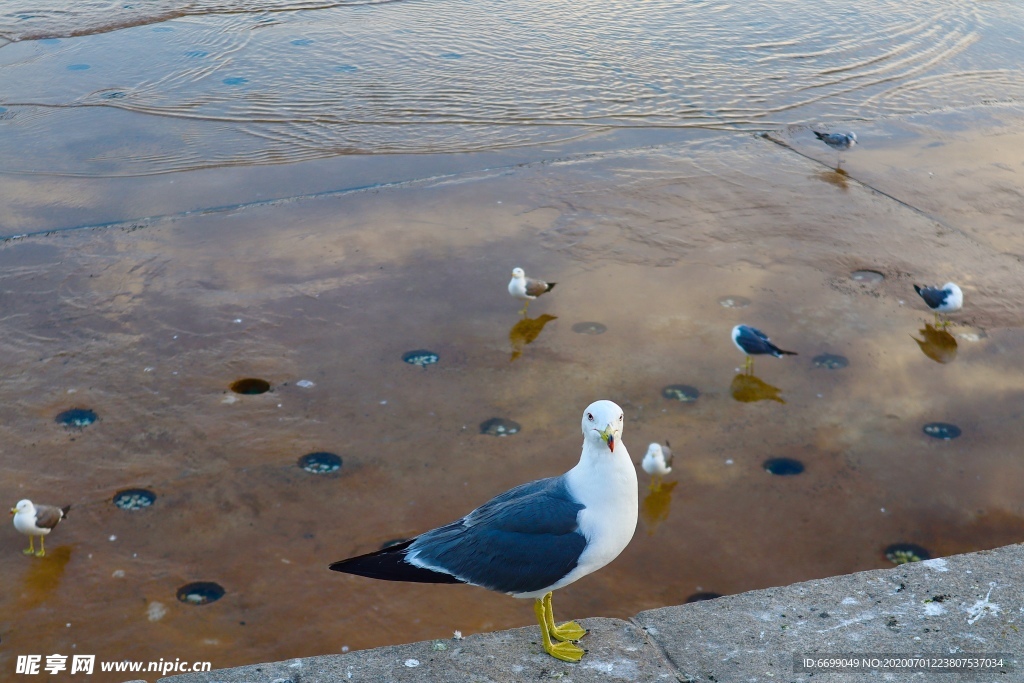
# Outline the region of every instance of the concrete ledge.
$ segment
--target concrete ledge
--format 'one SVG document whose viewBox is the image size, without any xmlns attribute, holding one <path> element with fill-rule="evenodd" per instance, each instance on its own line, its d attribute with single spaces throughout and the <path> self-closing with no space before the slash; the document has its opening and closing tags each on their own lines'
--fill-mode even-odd
<svg viewBox="0 0 1024 683">
<path fill-rule="evenodd" d="M 580 620 L 591 631 L 582 643 L 589 652 L 580 664 L 564 664 L 544 654 L 539 646 L 536 626 L 473 636 L 460 640 L 432 641 L 163 678 L 160 683 L 332 683 L 338 681 L 429 681 L 466 683 L 555 679 L 580 683 L 611 680 L 731 682 L 735 681 L 816 682 L 867 680 L 932 680 L 938 672 L 910 672 L 881 668 L 874 674 L 794 672 L 794 655 L 863 654 L 915 655 L 1002 654 L 1005 665 L 987 673 L 951 673 L 938 680 L 1024 681 L 1024 634 L 1019 623 L 1024 615 L 1024 544 L 992 550 L 729 596 L 710 601 L 643 612 L 630 621 L 596 618 Z"/>
</svg>

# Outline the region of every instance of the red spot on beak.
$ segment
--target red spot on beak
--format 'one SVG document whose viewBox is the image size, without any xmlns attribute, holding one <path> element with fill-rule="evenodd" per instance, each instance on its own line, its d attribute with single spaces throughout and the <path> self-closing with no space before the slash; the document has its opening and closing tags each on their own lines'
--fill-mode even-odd
<svg viewBox="0 0 1024 683">
<path fill-rule="evenodd" d="M 610 451 L 614 452 L 615 443 L 615 439 L 614 435 L 609 435 L 607 438 L 607 443 L 610 450 Z"/>
</svg>

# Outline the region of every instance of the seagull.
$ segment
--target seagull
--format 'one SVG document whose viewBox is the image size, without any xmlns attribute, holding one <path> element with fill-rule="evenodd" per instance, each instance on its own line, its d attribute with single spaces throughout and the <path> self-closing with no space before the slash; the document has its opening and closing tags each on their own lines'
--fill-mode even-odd
<svg viewBox="0 0 1024 683">
<path fill-rule="evenodd" d="M 914 289 L 935 313 L 936 326 L 939 326 L 939 312 L 948 313 L 960 310 L 963 304 L 963 294 L 959 286 L 949 281 L 940 288 L 927 286 L 922 287 L 915 284 Z M 945 328 L 948 322 L 941 325 Z"/>
<path fill-rule="evenodd" d="M 732 339 L 736 346 L 747 356 L 744 368 L 751 371 L 754 363 L 751 356 L 769 354 L 780 358 L 784 355 L 797 355 L 796 352 L 783 350 L 772 343 L 767 335 L 755 328 L 745 325 L 736 325 L 732 331 Z"/>
<path fill-rule="evenodd" d="M 525 313 L 530 301 L 547 292 L 554 288 L 557 283 L 549 283 L 539 280 L 531 278 L 526 278 L 523 268 L 515 267 L 512 272 L 512 278 L 509 283 L 508 288 L 509 294 L 515 298 L 525 300 L 524 308 L 519 312 Z"/>
<path fill-rule="evenodd" d="M 667 441 L 664 447 L 657 443 L 651 443 L 642 461 L 641 465 L 644 471 L 653 476 L 658 477 L 668 474 L 672 471 L 672 453 Z"/>
<path fill-rule="evenodd" d="M 61 508 L 47 505 L 34 505 L 29 499 L 22 499 L 11 511 L 14 527 L 20 532 L 29 536 L 30 540 L 30 547 L 23 551 L 26 554 L 34 554 L 38 557 L 45 557 L 44 539 L 60 521 L 66 517 L 70 509 L 70 505 Z M 34 536 L 40 536 L 40 547 L 39 551 L 34 550 Z"/>
<path fill-rule="evenodd" d="M 837 166 L 841 164 L 841 153 L 849 149 L 857 143 L 857 137 L 854 132 L 840 133 L 824 133 L 812 130 L 817 139 L 825 143 L 825 144 L 839 153 Z"/>
<path fill-rule="evenodd" d="M 456 521 L 389 548 L 332 563 L 331 570 L 384 580 L 429 583 L 466 583 L 525 599 L 532 598 L 545 652 L 560 660 L 578 663 L 586 652 L 574 643 L 588 632 L 573 621 L 556 626 L 551 603 L 552 592 L 602 568 L 621 553 L 633 536 L 638 520 L 638 487 L 635 467 L 621 438 L 624 424 L 622 409 L 612 401 L 600 400 L 589 405 L 582 416 L 583 446 L 579 463 L 565 474 L 520 485 L 496 497 Z"/>
</svg>

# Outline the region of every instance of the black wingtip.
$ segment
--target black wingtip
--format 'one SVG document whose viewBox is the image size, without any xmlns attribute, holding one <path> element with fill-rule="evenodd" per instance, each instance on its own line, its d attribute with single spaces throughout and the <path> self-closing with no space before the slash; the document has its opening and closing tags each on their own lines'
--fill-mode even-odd
<svg viewBox="0 0 1024 683">
<path fill-rule="evenodd" d="M 798 355 L 798 353 L 796 352 L 779 349 L 780 353 L 786 355 Z"/>
<path fill-rule="evenodd" d="M 71 504 L 68 505 L 61 508 L 62 514 L 62 518 L 66 518 L 71 508 Z"/>
<path fill-rule="evenodd" d="M 334 562 L 329 565 L 329 570 L 382 580 L 425 583 L 464 583 L 452 575 L 415 566 L 405 559 L 409 546 L 416 540 L 415 538 L 371 553 Z"/>
<path fill-rule="evenodd" d="M 551 283 L 547 283 L 547 290 L 545 291 L 550 291 L 555 287 L 557 283 L 553 282 Z"/>
<path fill-rule="evenodd" d="M 915 284 L 913 286 L 915 290 L 918 295 L 921 295 L 922 288 L 919 286 Z"/>
<path fill-rule="evenodd" d="M 817 139 L 822 140 L 825 138 L 827 134 L 812 130 L 812 131 L 817 138 Z"/>
</svg>

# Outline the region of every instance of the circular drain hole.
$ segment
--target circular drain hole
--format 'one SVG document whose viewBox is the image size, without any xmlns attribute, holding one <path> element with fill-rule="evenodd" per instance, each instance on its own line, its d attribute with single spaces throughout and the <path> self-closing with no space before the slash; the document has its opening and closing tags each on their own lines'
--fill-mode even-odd
<svg viewBox="0 0 1024 683">
<path fill-rule="evenodd" d="M 728 308 L 744 308 L 751 305 L 751 300 L 745 297 L 734 295 L 719 297 L 718 302 L 721 306 Z"/>
<path fill-rule="evenodd" d="M 764 461 L 763 465 L 764 469 L 771 474 L 781 476 L 792 476 L 800 474 L 804 472 L 805 468 L 804 464 L 798 460 L 790 458 L 775 458 Z"/>
<path fill-rule="evenodd" d="M 230 389 L 236 393 L 246 395 L 256 395 L 265 393 L 269 391 L 271 387 L 270 383 L 265 380 L 257 378 L 244 378 L 238 380 L 231 384 Z"/>
<path fill-rule="evenodd" d="M 687 604 L 716 599 L 722 597 L 722 594 L 711 592 L 698 592 L 691 595 L 685 599 L 684 604 Z"/>
<path fill-rule="evenodd" d="M 945 440 L 951 440 L 957 438 L 962 434 L 962 430 L 957 426 L 949 423 L 937 422 L 925 424 L 922 430 L 925 434 L 934 438 Z"/>
<path fill-rule="evenodd" d="M 867 284 L 876 284 L 884 280 L 884 275 L 880 272 L 872 270 L 859 270 L 851 272 L 850 278 L 857 282 Z"/>
<path fill-rule="evenodd" d="M 298 466 L 308 472 L 314 474 L 323 474 L 335 472 L 341 469 L 342 465 L 342 459 L 337 455 L 327 452 L 314 452 L 302 456 L 298 461 Z"/>
<path fill-rule="evenodd" d="M 519 424 L 513 421 L 500 418 L 492 418 L 485 421 L 480 424 L 480 430 L 481 434 L 496 436 L 502 437 L 518 433 L 522 427 Z"/>
<path fill-rule="evenodd" d="M 178 600 L 184 603 L 194 605 L 203 605 L 217 601 L 225 594 L 225 590 L 218 584 L 214 582 L 193 582 L 179 588 L 176 594 Z"/>
<path fill-rule="evenodd" d="M 113 498 L 113 504 L 120 509 L 130 511 L 139 510 L 152 506 L 156 499 L 156 494 L 151 491 L 144 489 L 128 489 L 117 492 Z"/>
<path fill-rule="evenodd" d="M 424 367 L 439 362 L 439 355 L 429 350 L 420 349 L 407 352 L 402 355 L 402 360 L 409 364 Z"/>
<path fill-rule="evenodd" d="M 845 368 L 849 365 L 848 359 L 841 355 L 825 353 L 814 357 L 812 360 L 814 368 L 823 368 L 833 370 Z"/>
<path fill-rule="evenodd" d="M 590 335 L 597 335 L 602 334 L 607 331 L 607 327 L 603 324 L 598 322 L 579 322 L 571 326 L 572 332 Z"/>
<path fill-rule="evenodd" d="M 94 423 L 98 418 L 97 414 L 91 409 L 74 408 L 62 412 L 55 417 L 56 422 L 67 427 L 76 428 L 83 428 Z"/>
<path fill-rule="evenodd" d="M 912 562 L 918 562 L 931 559 L 931 555 L 929 551 L 921 546 L 910 543 L 899 543 L 888 546 L 884 551 L 885 557 L 895 565 L 900 565 Z"/>
<path fill-rule="evenodd" d="M 664 387 L 661 392 L 663 397 L 670 400 L 674 400 L 682 402 L 692 402 L 697 400 L 700 394 L 699 390 L 692 386 L 681 384 L 675 384 Z"/>
<path fill-rule="evenodd" d="M 396 538 L 383 542 L 380 547 L 380 550 L 384 550 L 391 547 L 399 545 L 406 542 L 410 540 L 405 538 Z"/>
</svg>

